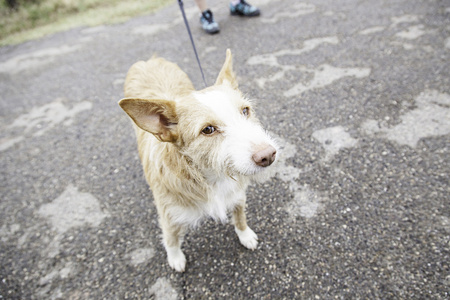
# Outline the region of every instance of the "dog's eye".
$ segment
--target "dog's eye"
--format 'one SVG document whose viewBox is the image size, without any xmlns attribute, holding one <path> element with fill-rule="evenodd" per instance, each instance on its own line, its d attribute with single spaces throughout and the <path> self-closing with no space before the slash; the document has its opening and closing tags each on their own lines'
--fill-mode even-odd
<svg viewBox="0 0 450 300">
<path fill-rule="evenodd" d="M 206 127 L 202 130 L 202 133 L 206 135 L 210 135 L 213 134 L 216 130 L 217 129 L 213 126 L 210 125 Z"/>
<path fill-rule="evenodd" d="M 250 109 L 249 107 L 245 107 L 244 109 L 243 107 L 242 114 L 247 117 L 248 117 L 250 113 Z"/>
</svg>

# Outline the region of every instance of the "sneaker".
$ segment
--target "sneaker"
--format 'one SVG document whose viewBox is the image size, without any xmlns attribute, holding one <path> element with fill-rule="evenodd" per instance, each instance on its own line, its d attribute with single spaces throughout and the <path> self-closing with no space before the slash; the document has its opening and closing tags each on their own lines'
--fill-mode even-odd
<svg viewBox="0 0 450 300">
<path fill-rule="evenodd" d="M 260 10 L 256 7 L 251 5 L 244 0 L 240 0 L 240 2 L 236 5 L 234 5 L 230 3 L 230 11 L 231 15 L 235 15 L 251 17 L 260 15 Z"/>
<path fill-rule="evenodd" d="M 203 28 L 207 33 L 212 34 L 218 33 L 220 29 L 218 23 L 214 21 L 213 15 L 210 9 L 203 11 L 200 18 L 200 22 Z"/>
</svg>

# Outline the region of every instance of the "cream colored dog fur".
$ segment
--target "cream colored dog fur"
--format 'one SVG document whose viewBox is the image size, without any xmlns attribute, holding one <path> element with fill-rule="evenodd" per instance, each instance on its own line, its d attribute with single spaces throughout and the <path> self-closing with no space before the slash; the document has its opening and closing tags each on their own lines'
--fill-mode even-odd
<svg viewBox="0 0 450 300">
<path fill-rule="evenodd" d="M 197 92 L 188 77 L 177 65 L 160 58 L 137 62 L 131 67 L 127 75 L 124 88 L 125 96 L 119 103 L 122 108 L 133 120 L 138 144 L 138 148 L 146 179 L 153 193 L 163 234 L 163 243 L 167 252 L 169 265 L 177 271 L 185 271 L 186 259 L 181 249 L 181 244 L 187 229 L 200 224 L 202 220 L 209 217 L 223 222 L 227 221 L 227 212 L 232 212 L 232 221 L 241 244 L 250 249 L 257 248 L 257 235 L 247 226 L 245 213 L 246 189 L 250 182 L 259 178 L 263 170 L 275 160 L 277 145 L 261 127 L 250 102 L 238 89 L 238 85 L 232 69 L 232 58 L 230 50 L 227 50 L 225 62 L 214 85 Z"/>
</svg>

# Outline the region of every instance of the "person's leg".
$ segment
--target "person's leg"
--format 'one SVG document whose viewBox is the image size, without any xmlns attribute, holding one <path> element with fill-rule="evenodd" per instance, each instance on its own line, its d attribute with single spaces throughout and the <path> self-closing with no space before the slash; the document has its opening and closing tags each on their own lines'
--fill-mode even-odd
<svg viewBox="0 0 450 300">
<path fill-rule="evenodd" d="M 202 12 L 203 12 L 208 9 L 206 2 L 206 0 L 195 0 L 195 2 L 198 7 L 201 13 Z"/>
</svg>

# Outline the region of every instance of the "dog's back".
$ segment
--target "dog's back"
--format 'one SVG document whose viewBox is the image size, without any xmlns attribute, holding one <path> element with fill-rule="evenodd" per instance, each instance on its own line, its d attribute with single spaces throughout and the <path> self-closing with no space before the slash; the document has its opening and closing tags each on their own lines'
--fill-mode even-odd
<svg viewBox="0 0 450 300">
<path fill-rule="evenodd" d="M 125 97 L 172 100 L 190 93 L 195 89 L 187 75 L 177 65 L 162 58 L 153 57 L 146 62 L 140 61 L 134 64 L 129 70 L 125 81 L 124 90 Z"/>
</svg>

